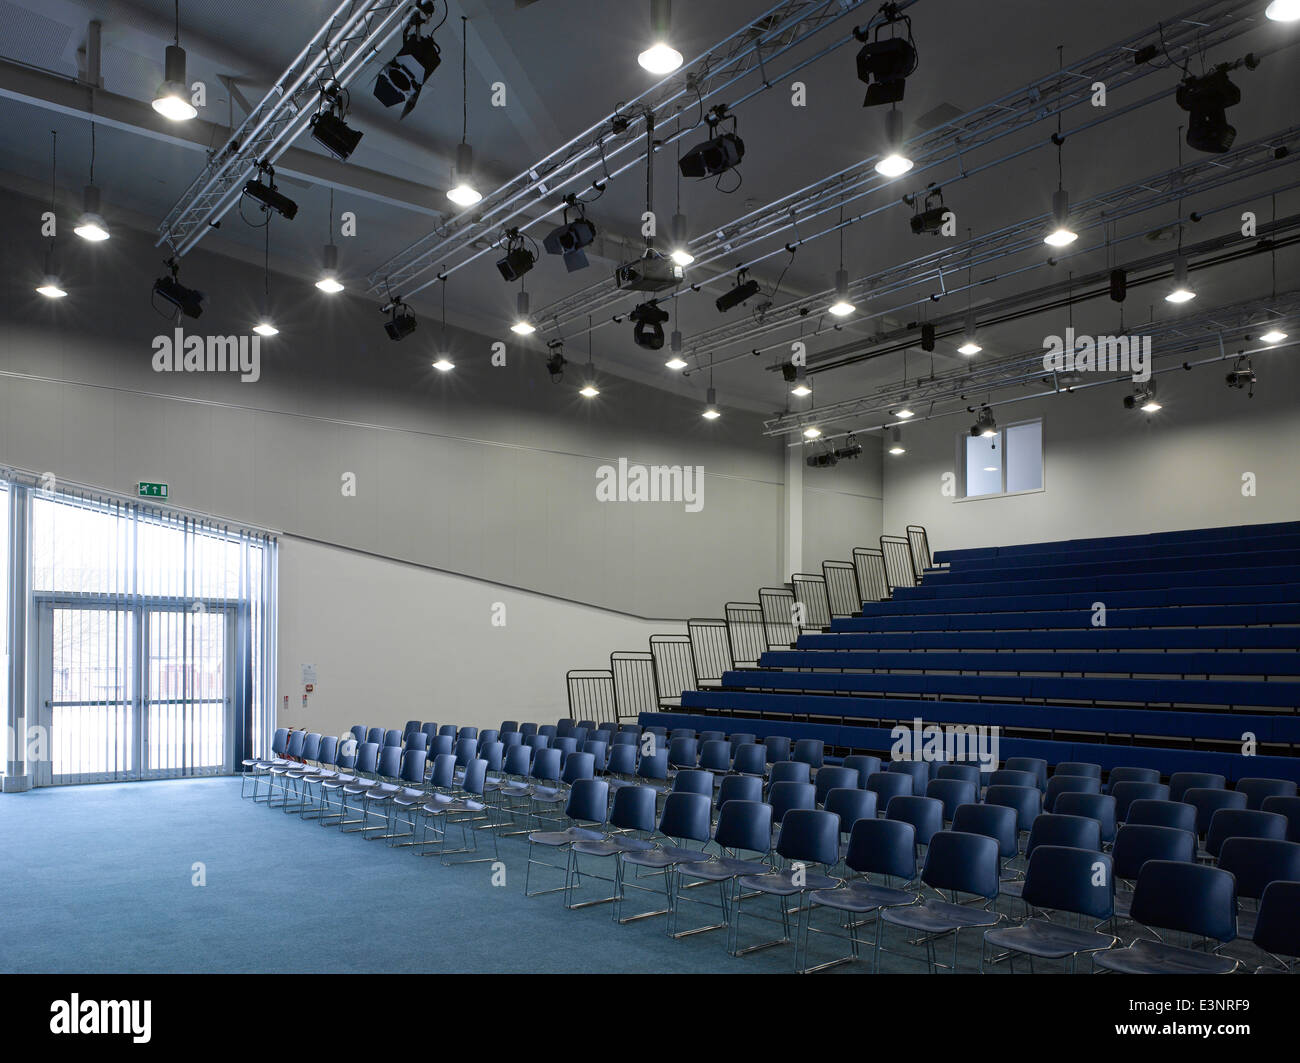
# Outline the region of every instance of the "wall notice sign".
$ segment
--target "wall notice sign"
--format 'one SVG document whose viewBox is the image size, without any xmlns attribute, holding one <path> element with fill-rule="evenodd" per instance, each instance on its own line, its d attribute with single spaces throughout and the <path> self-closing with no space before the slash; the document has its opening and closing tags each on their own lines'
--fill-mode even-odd
<svg viewBox="0 0 1300 1063">
<path fill-rule="evenodd" d="M 309 686 L 314 687 L 317 680 L 317 667 L 313 664 L 302 664 L 302 682 L 304 686 Z"/>
<path fill-rule="evenodd" d="M 138 483 L 138 497 L 149 497 L 168 498 L 168 484 L 142 481 Z"/>
</svg>

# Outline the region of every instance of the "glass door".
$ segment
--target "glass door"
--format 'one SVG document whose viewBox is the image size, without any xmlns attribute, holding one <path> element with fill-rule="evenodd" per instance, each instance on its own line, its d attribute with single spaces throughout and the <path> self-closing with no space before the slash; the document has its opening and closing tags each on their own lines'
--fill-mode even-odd
<svg viewBox="0 0 1300 1063">
<path fill-rule="evenodd" d="M 227 610 L 209 611 L 200 605 L 187 609 L 151 609 L 144 612 L 147 690 L 143 699 L 146 728 L 147 777 L 156 778 L 218 773 L 226 769 L 228 742 L 227 649 L 231 613 Z"/>
</svg>

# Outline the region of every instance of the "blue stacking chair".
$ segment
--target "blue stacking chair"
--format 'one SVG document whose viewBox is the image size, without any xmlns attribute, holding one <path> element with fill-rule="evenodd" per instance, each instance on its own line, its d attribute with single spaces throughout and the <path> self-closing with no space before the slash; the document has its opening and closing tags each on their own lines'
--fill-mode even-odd
<svg viewBox="0 0 1300 1063">
<path fill-rule="evenodd" d="M 1234 877 L 1228 872 L 1208 865 L 1153 859 L 1142 864 L 1131 904 L 1131 919 L 1151 929 L 1180 932 L 1226 944 L 1236 939 L 1237 902 Z M 1240 962 L 1212 951 L 1202 951 L 1156 940 L 1139 938 L 1126 948 L 1108 950 L 1095 956 L 1096 965 L 1111 972 L 1135 974 L 1229 974 L 1236 971 Z"/>
<path fill-rule="evenodd" d="M 1170 786 L 1163 784 L 1131 781 L 1113 783 L 1110 789 L 1111 795 L 1115 797 L 1117 818 L 1121 822 L 1128 822 L 1130 805 L 1139 800 L 1153 800 L 1170 801 Z"/>
<path fill-rule="evenodd" d="M 367 799 L 378 802 L 384 808 L 386 834 L 375 836 L 385 838 L 391 846 L 414 846 L 416 837 L 416 811 L 421 803 L 429 796 L 424 788 L 427 756 L 426 750 L 408 747 L 402 754 L 398 775 L 393 783 L 381 783 L 375 790 L 368 792 Z M 409 831 L 399 831 L 398 818 L 402 812 L 406 812 Z"/>
<path fill-rule="evenodd" d="M 731 770 L 732 762 L 730 744 L 724 740 L 710 740 L 704 742 L 700 750 L 699 767 L 714 772 L 725 774 Z"/>
<path fill-rule="evenodd" d="M 714 777 L 712 772 L 701 769 L 688 769 L 679 771 L 673 779 L 672 792 L 685 792 L 702 794 L 712 799 L 714 791 Z"/>
<path fill-rule="evenodd" d="M 958 806 L 954 812 L 950 829 L 957 832 L 978 834 L 993 838 L 998 844 L 1000 866 L 1004 869 L 1019 856 L 1019 833 L 1017 809 L 1005 805 L 969 803 Z"/>
<path fill-rule="evenodd" d="M 1032 788 L 1045 792 L 1046 784 L 1039 786 L 1037 777 L 1032 773 L 1015 769 L 1001 769 L 988 773 L 988 786 L 1012 786 Z"/>
<path fill-rule="evenodd" d="M 874 773 L 868 777 L 866 789 L 877 794 L 878 802 L 878 807 L 887 807 L 890 800 L 900 796 L 913 796 L 913 780 L 910 775 L 887 771 Z"/>
<path fill-rule="evenodd" d="M 611 747 L 615 747 L 627 745 L 635 748 L 639 747 L 640 741 L 640 736 L 639 732 L 633 731 L 624 731 L 620 730 L 612 733 L 611 741 Z"/>
<path fill-rule="evenodd" d="M 365 742 L 377 744 L 382 748 L 385 743 L 385 729 L 380 727 L 369 727 L 365 737 Z"/>
<path fill-rule="evenodd" d="M 733 759 L 733 770 L 737 773 L 762 778 L 765 772 L 766 758 L 766 748 L 751 742 L 736 746 Z"/>
<path fill-rule="evenodd" d="M 1265 797 L 1260 808 L 1265 811 L 1275 812 L 1284 816 L 1288 822 L 1287 840 L 1296 842 L 1300 842 L 1300 797 L 1274 796 Z"/>
<path fill-rule="evenodd" d="M 1191 805 L 1181 802 L 1157 799 L 1138 799 L 1131 802 L 1123 822 L 1139 825 L 1165 826 L 1187 831 L 1196 834 L 1196 809 Z"/>
<path fill-rule="evenodd" d="M 404 743 L 404 732 L 397 729 L 388 729 L 384 732 L 383 743 L 383 747 L 392 747 L 390 746 L 402 747 Z"/>
<path fill-rule="evenodd" d="M 538 724 L 531 722 L 521 722 L 518 728 L 519 732 L 526 737 L 532 735 L 538 734 Z"/>
<path fill-rule="evenodd" d="M 985 967 L 988 946 L 1004 950 L 1009 969 L 1014 973 L 1014 955 L 1028 956 L 1032 974 L 1034 958 L 1069 961 L 1069 973 L 1076 973 L 1078 956 L 1085 953 L 1092 956 L 1115 945 L 1119 939 L 1083 926 L 1085 917 L 1095 925 L 1109 921 L 1113 917 L 1114 887 L 1111 858 L 1092 850 L 1053 845 L 1040 845 L 1034 849 L 1027 867 L 1022 897 L 1030 913 L 1025 922 L 1015 927 L 1000 927 L 986 931 L 981 949 L 981 973 Z M 1035 909 L 1059 914 L 1056 920 L 1034 915 Z M 1060 921 L 1059 915 L 1076 916 L 1075 925 Z"/>
<path fill-rule="evenodd" d="M 803 762 L 787 760 L 772 764 L 769 776 L 769 783 L 773 785 L 782 782 L 811 783 L 811 769 L 809 765 Z"/>
<path fill-rule="evenodd" d="M 1195 861 L 1196 839 L 1194 832 L 1166 826 L 1128 823 L 1119 827 L 1111 854 L 1114 864 L 1114 872 L 1117 879 L 1128 884 L 1125 889 L 1115 888 L 1115 919 L 1122 920 L 1129 919 L 1133 887 L 1144 863 L 1154 859 L 1182 862 Z"/>
<path fill-rule="evenodd" d="M 975 803 L 977 796 L 977 785 L 973 782 L 956 778 L 936 778 L 931 780 L 926 787 L 925 796 L 939 800 L 943 807 L 943 818 L 945 823 L 950 823 L 957 807 L 961 805 Z"/>
<path fill-rule="evenodd" d="M 275 807 L 274 799 L 277 789 L 283 796 L 283 803 L 287 803 L 289 794 L 288 777 L 289 773 L 301 767 L 301 762 L 308 735 L 305 731 L 298 730 L 290 732 L 283 759 L 278 759 L 271 762 L 268 769 L 268 790 L 265 802 L 268 807 Z"/>
<path fill-rule="evenodd" d="M 1228 839 L 1239 838 L 1272 839 L 1285 842 L 1287 824 L 1284 816 L 1258 810 L 1226 808 L 1216 811 L 1212 816 L 1206 832 L 1205 854 L 1217 861 L 1222 847 Z"/>
<path fill-rule="evenodd" d="M 669 921 L 669 934 L 676 939 L 717 929 L 728 929 L 738 901 L 738 881 L 743 875 L 762 874 L 770 872 L 770 851 L 772 832 L 772 807 L 759 800 L 732 799 L 721 804 L 713 841 L 718 853 L 708 859 L 680 863 L 675 866 Z M 721 915 L 722 922 L 685 929 L 679 928 L 679 914 L 684 900 L 715 907 L 695 899 L 686 892 L 692 883 L 717 883 L 720 903 L 715 908 Z M 755 784 L 758 780 L 730 777 Z"/>
<path fill-rule="evenodd" d="M 357 827 L 349 832 L 345 822 L 342 827 L 344 833 L 359 833 L 366 838 L 376 831 L 387 831 L 389 814 L 388 802 L 401 786 L 397 781 L 401 775 L 404 754 L 400 744 L 388 744 L 381 748 L 376 769 L 376 777 L 371 780 L 361 780 L 343 787 L 345 813 L 347 796 L 359 796 L 361 818 Z M 370 824 L 370 818 L 377 814 L 373 809 L 378 805 L 383 811 L 383 824 Z"/>
<path fill-rule="evenodd" d="M 595 840 L 577 839 L 570 844 L 574 875 L 580 879 L 582 875 L 612 884 L 612 894 L 606 897 L 576 902 L 569 899 L 566 906 L 570 908 L 581 908 L 603 903 L 613 903 L 618 896 L 622 865 L 618 857 L 623 853 L 649 851 L 653 846 L 650 838 L 654 833 L 656 822 L 656 807 L 658 795 L 653 787 L 631 784 L 616 789 L 608 822 L 611 832 L 608 836 Z M 614 877 L 606 878 L 581 869 L 581 858 L 585 856 L 590 859 L 615 859 Z"/>
<path fill-rule="evenodd" d="M 726 741 L 726 736 L 725 732 L 713 730 L 708 731 L 703 731 L 699 733 L 698 738 L 701 748 L 710 741 Z"/>
<path fill-rule="evenodd" d="M 679 739 L 688 739 L 698 741 L 697 737 L 697 733 L 694 728 L 682 727 L 671 729 L 668 734 L 669 743 Z"/>
<path fill-rule="evenodd" d="M 1048 764 L 1045 759 L 1029 757 L 1009 757 L 1003 767 L 1008 770 L 1025 772 L 1033 776 L 1035 786 L 1042 791 L 1046 789 L 1048 774 Z"/>
<path fill-rule="evenodd" d="M 1040 845 L 1051 845 L 1100 852 L 1101 842 L 1101 824 L 1095 820 L 1079 816 L 1044 813 L 1034 819 L 1025 848 L 1025 859 L 1032 857 L 1033 851 Z M 1023 888 L 1023 879 L 1013 879 L 1003 883 L 1002 894 L 1019 899 Z"/>
<path fill-rule="evenodd" d="M 697 739 L 683 736 L 670 739 L 668 747 L 668 757 L 670 768 L 677 769 L 695 769 L 698 763 Z"/>
<path fill-rule="evenodd" d="M 673 792 L 666 796 L 659 825 L 660 842 L 652 849 L 619 853 L 618 858 L 625 867 L 618 875 L 615 909 L 615 920 L 621 924 L 658 915 L 666 915 L 672 910 L 673 871 L 677 864 L 699 861 L 709 855 L 702 848 L 711 838 L 711 796 L 686 792 Z M 664 885 L 665 908 L 639 912 L 629 916 L 622 915 L 626 892 L 630 888 L 648 892 L 657 892 L 634 882 L 629 883 L 626 872 L 626 864 L 649 871 L 649 877 L 661 878 Z M 692 841 L 700 843 L 701 848 L 691 848 L 683 844 Z"/>
<path fill-rule="evenodd" d="M 773 765 L 779 762 L 789 761 L 791 757 L 791 738 L 784 736 L 769 735 L 765 738 L 763 743 L 767 751 L 767 760 L 769 765 Z"/>
<path fill-rule="evenodd" d="M 840 882 L 828 873 L 839 861 L 839 818 L 834 813 L 813 809 L 790 809 L 784 816 L 775 853 L 785 865 L 779 870 L 740 876 L 737 880 L 729 953 L 737 956 L 774 945 L 794 942 L 795 948 L 795 970 L 801 970 L 800 944 L 807 907 L 805 901 L 812 891 L 835 888 Z M 746 892 L 775 897 L 779 906 L 783 937 L 741 948 L 739 942 L 740 926 Z M 793 914 L 796 918 L 796 927 L 792 935 L 790 921 Z M 796 908 L 792 911 L 788 904 L 790 898 L 796 898 Z"/>
<path fill-rule="evenodd" d="M 316 794 L 312 794 L 312 785 L 320 786 L 328 778 L 335 778 L 339 773 L 339 738 L 335 736 L 322 736 L 320 742 L 316 759 L 317 764 L 315 769 L 304 772 L 301 781 L 303 799 L 299 810 L 301 819 L 317 818 L 321 810 L 318 790 Z M 315 811 L 317 815 L 308 816 L 309 809 Z"/>
<path fill-rule="evenodd" d="M 290 765 L 281 777 L 283 781 L 284 799 L 279 807 L 287 814 L 304 811 L 306 804 L 306 779 L 314 775 L 318 769 L 323 737 L 320 733 L 310 732 L 305 735 L 301 750 L 301 763 Z M 296 803 L 289 803 L 289 793 L 291 789 L 296 799 Z"/>
<path fill-rule="evenodd" d="M 801 739 L 796 741 L 793 754 L 793 760 L 807 764 L 814 772 L 818 771 L 824 763 L 824 742 L 819 739 Z"/>
<path fill-rule="evenodd" d="M 641 755 L 637 764 L 636 775 L 639 784 L 647 785 L 661 795 L 668 792 L 669 765 L 667 752 L 661 748 L 657 753 L 651 756 Z"/>
<path fill-rule="evenodd" d="M 1225 839 L 1219 852 L 1217 866 L 1234 874 L 1239 902 L 1244 898 L 1258 906 L 1268 885 L 1276 881 L 1300 881 L 1300 844 L 1274 838 L 1244 837 L 1238 836 Z M 1237 931 L 1240 937 L 1253 940 L 1256 925 L 1257 911 L 1239 906 Z"/>
<path fill-rule="evenodd" d="M 1113 795 L 1078 792 L 1063 792 L 1057 796 L 1053 811 L 1060 814 L 1086 817 L 1097 821 L 1101 829 L 1101 840 L 1103 847 L 1113 843 L 1117 829 L 1116 802 Z"/>
<path fill-rule="evenodd" d="M 733 732 L 729 737 L 729 742 L 734 756 L 736 750 L 742 745 L 757 744 L 757 738 L 755 734 L 742 732 Z"/>
<path fill-rule="evenodd" d="M 637 749 L 636 745 L 618 744 L 611 747 L 608 752 L 605 770 L 613 790 L 631 783 L 631 778 L 636 771 L 637 761 Z"/>
<path fill-rule="evenodd" d="M 499 730 L 501 734 L 514 733 L 519 733 L 519 721 L 506 720 L 501 723 Z"/>
<path fill-rule="evenodd" d="M 848 879 L 838 888 L 812 891 L 804 930 L 804 972 L 815 971 L 860 959 L 860 932 L 864 917 L 875 915 L 873 970 L 878 956 L 880 933 L 880 913 L 883 909 L 917 903 L 918 897 L 914 892 L 889 885 L 891 879 L 901 880 L 905 887 L 917 878 L 915 827 L 906 821 L 863 818 L 852 824 L 844 863 L 848 870 L 862 877 Z M 848 932 L 851 954 L 812 965 L 808 964 L 810 935 L 814 933 L 830 935 L 830 931 L 813 928 L 814 915 L 818 906 L 841 912 L 841 924 Z M 870 882 L 870 875 L 881 875 L 884 884 Z"/>
<path fill-rule="evenodd" d="M 960 930 L 995 927 L 1004 918 L 992 909 L 1000 890 L 998 843 L 991 837 L 942 830 L 932 837 L 926 853 L 922 882 L 940 894 L 939 899 L 927 898 L 921 904 L 886 908 L 878 917 L 883 923 L 900 927 L 923 937 L 928 970 L 933 974 L 939 966 L 935 951 L 935 941 L 950 933 L 953 939 L 951 971 L 956 971 Z M 960 894 L 984 900 L 984 907 L 957 903 Z M 883 934 L 878 938 L 877 952 L 884 951 Z M 944 890 L 950 892 L 947 900 L 942 895 Z"/>
<path fill-rule="evenodd" d="M 268 775 L 273 764 L 282 761 L 288 745 L 289 733 L 288 728 L 277 728 L 273 734 L 271 748 L 272 756 L 268 758 L 246 758 L 242 760 L 241 787 L 241 798 L 251 797 L 256 802 L 259 779 Z M 245 791 L 245 782 L 250 779 L 254 780 L 251 794 Z"/>
<path fill-rule="evenodd" d="M 1274 881 L 1264 889 L 1252 938 L 1254 944 L 1270 956 L 1282 971 L 1294 972 L 1300 964 L 1300 881 Z M 1256 971 L 1261 972 L 1270 968 L 1262 964 Z"/>
<path fill-rule="evenodd" d="M 348 820 L 347 797 L 362 795 L 377 779 L 381 747 L 378 743 L 367 741 L 357 747 L 355 765 L 352 773 L 339 775 L 322 783 L 322 800 L 326 802 L 328 793 L 335 792 L 339 795 L 339 812 L 337 816 L 322 814 L 319 820 L 323 826 L 336 825 L 342 828 L 350 824 L 364 823 L 364 819 Z"/>
<path fill-rule="evenodd" d="M 526 869 L 525 896 L 529 897 L 558 892 L 564 892 L 566 908 L 571 903 L 574 860 L 571 845 L 577 841 L 603 841 L 609 808 L 609 785 L 607 781 L 590 778 L 574 780 L 568 792 L 565 813 L 572 825 L 562 830 L 533 832 L 528 835 L 529 846 Z M 564 881 L 562 886 L 535 891 L 529 889 L 531 867 L 535 864 L 564 872 Z M 534 859 L 533 848 L 538 845 L 563 852 L 566 864 L 560 865 Z"/>
<path fill-rule="evenodd" d="M 915 839 L 919 849 L 929 845 L 934 835 L 943 830 L 943 803 L 938 799 L 919 796 L 900 795 L 890 799 L 885 807 L 885 819 L 912 823 L 915 831 Z"/>
<path fill-rule="evenodd" d="M 716 798 L 716 805 L 719 811 L 729 800 L 739 800 L 755 802 L 762 802 L 762 780 L 758 777 L 747 775 L 729 775 L 721 778 Z"/>
<path fill-rule="evenodd" d="M 536 825 L 536 829 L 541 830 L 544 819 L 554 819 L 555 815 L 547 816 L 543 814 L 545 810 L 554 810 L 567 800 L 567 792 L 577 781 L 595 778 L 595 760 L 592 754 L 574 752 L 564 759 L 557 785 L 552 787 L 541 782 L 531 787 L 529 808 L 527 813 Z"/>
<path fill-rule="evenodd" d="M 1034 821 L 1041 814 L 1043 794 L 1036 786 L 990 785 L 985 793 L 984 803 L 1009 807 L 1015 809 L 1017 816 L 1017 829 L 1020 834 L 1027 834 L 1031 829 Z"/>
<path fill-rule="evenodd" d="M 886 772 L 906 775 L 912 779 L 911 795 L 920 795 L 924 793 L 930 778 L 930 764 L 924 761 L 891 761 L 887 767 Z"/>
<path fill-rule="evenodd" d="M 1246 809 L 1247 798 L 1245 794 L 1218 788 L 1189 788 L 1182 793 L 1182 800 L 1196 809 L 1196 833 L 1203 838 L 1208 830 L 1210 821 L 1214 814 L 1222 809 Z"/>
<path fill-rule="evenodd" d="M 1159 784 L 1160 780 L 1160 772 L 1153 768 L 1129 766 L 1117 766 L 1108 773 L 1106 784 L 1103 788 L 1103 793 L 1112 793 L 1111 788 L 1116 784 L 1122 782 L 1139 782 Z"/>
<path fill-rule="evenodd" d="M 1057 764 L 1053 772 L 1053 776 L 1091 777 L 1100 780 L 1103 771 L 1099 764 L 1088 762 L 1062 762 Z"/>
<path fill-rule="evenodd" d="M 856 788 L 865 789 L 867 781 L 872 774 L 881 771 L 882 765 L 881 758 L 871 755 L 853 755 L 843 758 L 843 766 L 857 771 L 859 775 L 859 780 Z"/>
<path fill-rule="evenodd" d="M 593 754 L 595 770 L 598 774 L 604 773 L 607 769 L 609 753 L 609 746 L 604 740 L 589 738 L 581 744 L 581 752 Z"/>
<path fill-rule="evenodd" d="M 421 731 L 407 733 L 405 737 L 405 748 L 423 751 L 427 753 L 429 746 L 429 736 Z"/>
<path fill-rule="evenodd" d="M 781 781 L 771 785 L 768 795 L 768 802 L 773 808 L 772 822 L 774 833 L 779 832 L 786 813 L 794 809 L 811 810 L 816 808 L 814 784 L 807 782 Z"/>
<path fill-rule="evenodd" d="M 561 774 L 561 755 L 559 750 L 546 748 L 535 750 L 526 780 L 512 781 L 497 789 L 497 807 L 502 814 L 515 820 L 520 813 L 526 818 L 531 815 L 532 800 L 535 793 L 540 792 L 548 799 L 558 792 Z M 506 833 L 513 835 L 527 834 L 529 829 L 541 829 L 539 824 L 535 827 Z"/>
<path fill-rule="evenodd" d="M 826 796 L 831 790 L 839 788 L 856 789 L 859 784 L 859 773 L 854 769 L 842 766 L 831 765 L 822 767 L 817 773 L 815 781 L 815 800 L 818 805 L 824 805 Z"/>
<path fill-rule="evenodd" d="M 1253 810 L 1262 810 L 1264 799 L 1274 796 L 1286 796 L 1295 797 L 1297 793 L 1297 784 L 1293 781 L 1267 778 L 1247 777 L 1238 780 L 1233 788 L 1238 792 L 1247 794 L 1247 808 Z"/>
<path fill-rule="evenodd" d="M 1071 776 L 1056 774 L 1049 779 L 1044 799 L 1044 810 L 1049 813 L 1055 811 L 1055 804 L 1060 794 L 1067 793 L 1101 794 L 1100 778 L 1089 776 Z"/>
<path fill-rule="evenodd" d="M 1175 772 L 1170 776 L 1169 785 L 1170 790 L 1169 798 L 1176 801 L 1182 801 L 1187 790 L 1192 789 L 1224 789 L 1226 785 L 1225 777 L 1219 774 L 1199 772 Z"/>
<path fill-rule="evenodd" d="M 487 761 L 480 758 L 467 764 L 457 792 L 433 793 L 420 810 L 424 813 L 424 828 L 420 843 L 424 855 L 436 855 L 428 850 L 428 832 L 434 820 L 439 820 L 441 825 L 436 828 L 439 844 L 436 853 L 444 867 L 462 863 L 499 862 L 497 835 L 493 829 L 492 809 L 486 798 Z M 487 826 L 493 842 L 493 856 L 468 855 L 459 861 L 451 858 L 457 855 L 478 853 L 478 828 Z M 460 848 L 448 849 L 448 840 L 452 827 L 460 826 L 462 839 Z"/>
<path fill-rule="evenodd" d="M 417 732 L 422 733 L 423 722 L 418 720 L 408 720 L 403 729 L 403 737 L 404 741 L 411 734 Z"/>
<path fill-rule="evenodd" d="M 975 786 L 977 790 L 981 788 L 982 780 L 981 776 L 988 773 L 982 773 L 978 765 L 966 764 L 942 764 L 938 766 L 935 778 L 942 780 L 956 780 L 968 782 Z"/>
</svg>

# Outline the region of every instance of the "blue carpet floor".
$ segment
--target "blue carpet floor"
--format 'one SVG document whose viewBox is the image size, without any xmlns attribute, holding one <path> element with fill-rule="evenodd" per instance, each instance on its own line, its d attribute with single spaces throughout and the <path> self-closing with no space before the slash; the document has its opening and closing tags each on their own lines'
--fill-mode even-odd
<svg viewBox="0 0 1300 1063">
<path fill-rule="evenodd" d="M 508 884 L 493 888 L 488 863 L 445 868 L 434 858 L 424 858 L 239 799 L 237 778 L 46 788 L 0 798 L 0 831 L 6 854 L 0 865 L 0 897 L 23 917 L 6 919 L 0 937 L 0 972 L 787 972 L 791 964 L 790 948 L 774 948 L 736 959 L 725 955 L 721 931 L 671 941 L 661 917 L 615 927 L 608 905 L 566 912 L 560 895 L 524 898 L 524 839 L 501 839 Z M 195 862 L 205 866 L 206 886 L 192 886 Z M 747 922 L 748 941 L 768 928 Z M 696 908 L 697 922 L 708 922 L 709 912 Z M 894 969 L 922 969 L 900 959 Z"/>
</svg>

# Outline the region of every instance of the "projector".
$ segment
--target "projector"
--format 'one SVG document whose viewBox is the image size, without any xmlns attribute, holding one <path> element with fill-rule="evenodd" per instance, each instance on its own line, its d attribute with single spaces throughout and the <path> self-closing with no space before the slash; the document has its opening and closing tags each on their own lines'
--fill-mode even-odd
<svg viewBox="0 0 1300 1063">
<path fill-rule="evenodd" d="M 910 220 L 911 231 L 916 235 L 927 233 L 938 235 L 942 231 L 948 208 L 942 205 L 914 214 Z"/>
<path fill-rule="evenodd" d="M 643 256 L 619 267 L 615 273 L 616 286 L 621 290 L 657 293 L 675 287 L 684 278 L 684 268 L 651 247 Z"/>
</svg>

